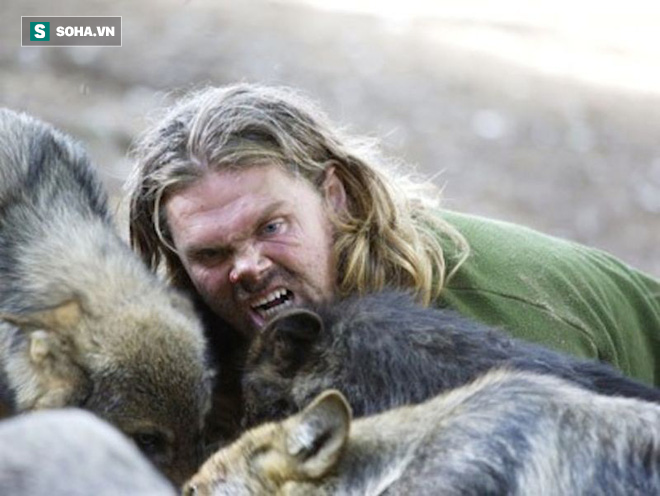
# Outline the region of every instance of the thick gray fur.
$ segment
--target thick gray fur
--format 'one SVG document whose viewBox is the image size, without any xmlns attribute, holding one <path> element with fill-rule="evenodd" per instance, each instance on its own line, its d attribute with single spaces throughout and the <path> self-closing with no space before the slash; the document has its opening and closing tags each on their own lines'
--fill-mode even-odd
<svg viewBox="0 0 660 496">
<path fill-rule="evenodd" d="M 384 495 L 503 496 L 533 495 L 552 496 L 646 496 L 660 493 L 660 405 L 627 398 L 614 398 L 596 394 L 553 376 L 516 371 L 494 370 L 472 383 L 420 404 L 396 409 L 350 422 L 350 409 L 339 392 L 329 390 L 300 413 L 281 422 L 264 424 L 243 435 L 240 439 L 208 460 L 186 487 L 186 495 L 213 496 L 239 496 L 272 494 L 283 496 L 319 495 L 366 496 Z"/>
<path fill-rule="evenodd" d="M 0 452 L 0 489 L 3 494 L 21 496 L 175 496 L 175 490 L 128 439 L 110 425 L 87 412 L 75 409 L 61 409 L 29 413 L 0 422 L 0 445 L 4 447 Z"/>
<path fill-rule="evenodd" d="M 450 311 L 418 306 L 408 294 L 396 290 L 345 299 L 313 310 L 293 309 L 277 317 L 255 338 L 248 352 L 243 379 L 246 427 L 280 418 L 298 411 L 325 389 L 338 389 L 347 397 L 356 417 L 376 413 L 402 405 L 421 402 L 442 392 L 465 384 L 491 369 L 505 367 L 555 375 L 602 394 L 633 397 L 660 403 L 660 390 L 626 377 L 612 367 L 592 360 L 584 360 L 511 337 L 502 331 L 489 327 Z"/>
<path fill-rule="evenodd" d="M 170 289 L 147 269 L 114 229 L 108 209 L 107 197 L 84 151 L 72 139 L 39 120 L 8 110 L 0 110 L 0 363 L 5 384 L 17 411 L 78 405 L 99 415 L 136 440 L 146 454 L 174 480 L 182 481 L 193 472 L 200 460 L 203 419 L 209 404 L 210 375 L 205 366 L 206 345 L 200 323 L 187 299 Z"/>
</svg>

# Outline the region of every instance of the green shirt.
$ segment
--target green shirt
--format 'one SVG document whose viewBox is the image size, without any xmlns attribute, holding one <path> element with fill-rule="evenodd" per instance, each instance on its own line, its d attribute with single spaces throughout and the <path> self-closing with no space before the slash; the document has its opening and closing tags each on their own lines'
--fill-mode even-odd
<svg viewBox="0 0 660 496">
<path fill-rule="evenodd" d="M 626 265 L 604 252 L 575 243 L 545 235 L 518 225 L 443 210 L 441 216 L 458 229 L 470 244 L 471 254 L 444 289 L 438 305 L 451 307 L 466 315 L 491 325 L 497 326 L 515 336 L 584 357 L 595 358 L 609 362 L 628 375 L 651 384 L 660 385 L 660 282 Z M 448 267 L 452 266 L 452 248 L 447 244 Z"/>
</svg>

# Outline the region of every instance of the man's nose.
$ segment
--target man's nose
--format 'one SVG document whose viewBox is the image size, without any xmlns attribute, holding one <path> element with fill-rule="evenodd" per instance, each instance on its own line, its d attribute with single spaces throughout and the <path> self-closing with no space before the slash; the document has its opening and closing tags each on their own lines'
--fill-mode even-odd
<svg viewBox="0 0 660 496">
<path fill-rule="evenodd" d="M 269 269 L 272 264 L 268 258 L 264 256 L 258 248 L 253 246 L 249 246 L 241 250 L 235 254 L 233 264 L 229 274 L 229 279 L 232 284 L 239 283 L 249 283 L 258 281 L 263 274 Z"/>
</svg>

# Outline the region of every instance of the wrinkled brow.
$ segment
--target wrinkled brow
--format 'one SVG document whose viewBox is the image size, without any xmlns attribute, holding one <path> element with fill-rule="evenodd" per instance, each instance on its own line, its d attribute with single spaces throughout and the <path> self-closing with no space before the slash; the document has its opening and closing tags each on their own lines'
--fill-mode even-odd
<svg viewBox="0 0 660 496">
<path fill-rule="evenodd" d="M 249 237 L 259 230 L 263 225 L 269 221 L 276 212 L 286 206 L 287 202 L 283 200 L 277 200 L 268 204 L 250 221 L 250 225 L 246 226 L 243 233 L 232 233 L 222 237 L 223 239 L 208 243 L 192 244 L 184 248 L 187 257 L 192 259 L 204 256 L 207 251 L 212 251 L 215 256 L 227 256 L 231 254 L 234 249 L 232 245 L 237 242 Z"/>
</svg>

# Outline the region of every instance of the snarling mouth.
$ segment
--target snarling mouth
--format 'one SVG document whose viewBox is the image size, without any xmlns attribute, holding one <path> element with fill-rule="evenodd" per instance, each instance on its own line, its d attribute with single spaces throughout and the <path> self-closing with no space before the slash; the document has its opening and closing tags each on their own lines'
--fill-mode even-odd
<svg viewBox="0 0 660 496">
<path fill-rule="evenodd" d="M 258 313 L 262 318 L 266 320 L 273 316 L 285 308 L 293 305 L 293 294 L 290 290 L 282 288 L 278 288 L 261 299 L 251 306 L 252 310 Z"/>
</svg>

